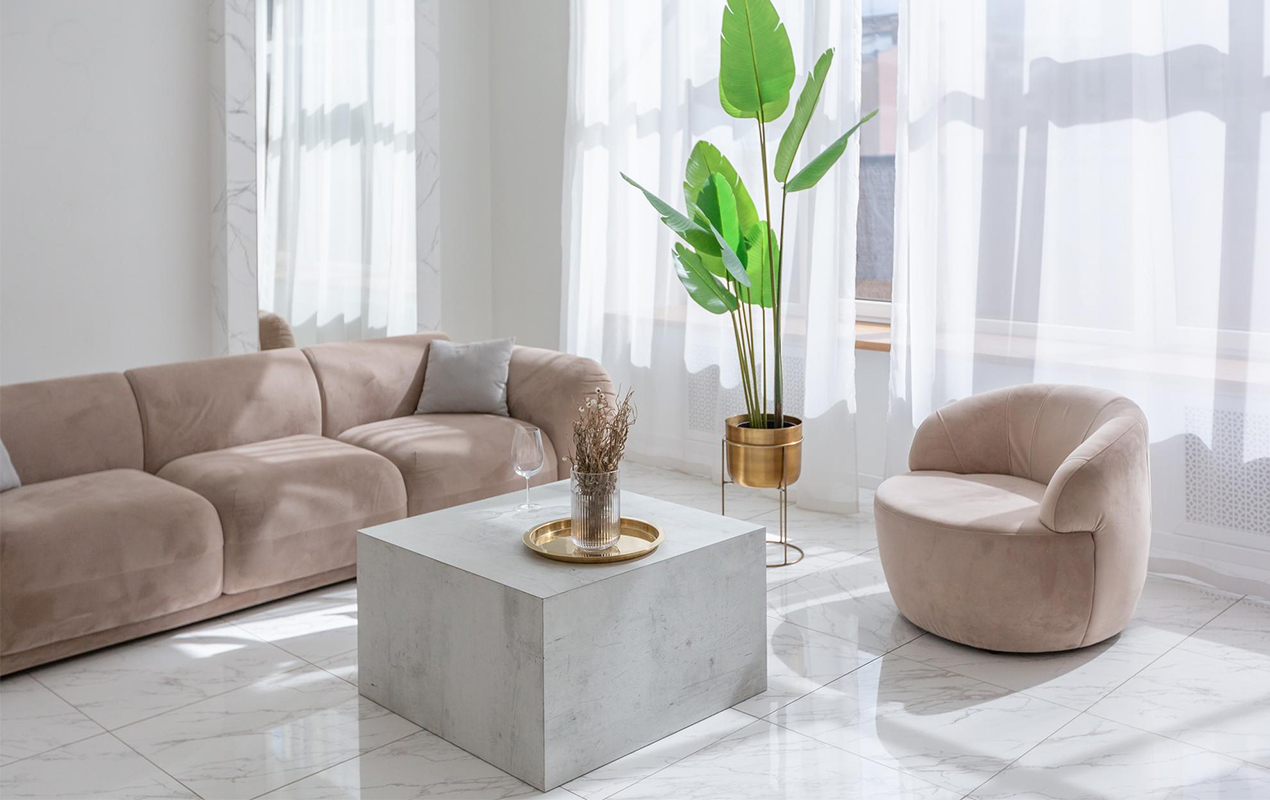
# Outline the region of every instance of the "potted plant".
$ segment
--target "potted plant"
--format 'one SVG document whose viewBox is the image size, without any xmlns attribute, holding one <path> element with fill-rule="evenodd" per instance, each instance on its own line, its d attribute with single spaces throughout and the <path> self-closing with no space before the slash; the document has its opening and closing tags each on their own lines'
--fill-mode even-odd
<svg viewBox="0 0 1270 800">
<path fill-rule="evenodd" d="M 720 47 L 719 96 L 722 107 L 730 116 L 757 121 L 762 165 L 762 214 L 734 167 L 715 146 L 704 140 L 695 143 L 686 165 L 684 187 L 686 213 L 682 213 L 623 173 L 622 178 L 640 190 L 679 239 L 672 250 L 677 274 L 692 300 L 710 313 L 731 316 L 747 411 L 725 420 L 728 470 L 734 481 L 745 486 L 773 488 L 796 482 L 801 466 L 801 421 L 783 410 L 782 295 L 781 281 L 785 211 L 789 194 L 812 189 L 842 156 L 851 135 L 878 112 L 871 112 L 795 173 L 792 169 L 834 56 L 832 47 L 820 56 L 806 81 L 775 153 L 774 170 L 769 171 L 766 125 L 780 118 L 788 107 L 796 71 L 789 35 L 770 0 L 727 0 L 723 13 Z M 773 183 L 779 184 L 780 227 L 771 222 Z M 772 329 L 772 374 L 768 374 L 767 316 L 770 310 Z"/>
</svg>

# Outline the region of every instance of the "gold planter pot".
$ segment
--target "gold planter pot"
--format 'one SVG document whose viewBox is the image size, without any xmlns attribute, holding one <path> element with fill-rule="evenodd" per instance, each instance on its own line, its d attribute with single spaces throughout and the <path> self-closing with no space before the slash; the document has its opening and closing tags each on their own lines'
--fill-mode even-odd
<svg viewBox="0 0 1270 800">
<path fill-rule="evenodd" d="M 802 423 L 800 419 L 785 414 L 785 427 L 757 429 L 748 427 L 748 415 L 738 414 L 725 419 L 725 434 L 727 470 L 733 482 L 750 488 L 786 488 L 799 480 L 801 469 Z"/>
</svg>

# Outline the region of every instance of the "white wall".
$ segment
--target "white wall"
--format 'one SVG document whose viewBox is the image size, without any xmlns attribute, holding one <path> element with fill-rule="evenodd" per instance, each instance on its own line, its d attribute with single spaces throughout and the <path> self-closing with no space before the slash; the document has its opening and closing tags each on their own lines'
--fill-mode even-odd
<svg viewBox="0 0 1270 800">
<path fill-rule="evenodd" d="M 491 117 L 493 257 L 493 328 L 495 336 L 515 336 L 520 344 L 553 348 L 560 347 L 562 248 L 561 242 L 565 120 L 568 86 L 569 0 L 494 0 L 491 27 Z"/>
<path fill-rule="evenodd" d="M 856 401 L 857 405 L 856 428 L 858 483 L 863 488 L 875 489 L 885 476 L 886 440 L 886 427 L 889 396 L 889 382 L 890 352 L 856 350 Z"/>
<path fill-rule="evenodd" d="M 491 242 L 493 231 L 491 212 L 490 5 L 489 0 L 444 1 L 439 8 L 441 100 L 441 275 L 442 291 L 441 328 L 457 341 L 486 340 L 492 336 L 492 310 Z"/>
<path fill-rule="evenodd" d="M 443 199 L 441 218 L 442 329 L 459 341 L 514 335 L 521 344 L 556 348 L 560 342 L 561 220 L 569 19 L 569 0 L 446 0 L 440 7 L 441 55 L 441 176 Z"/>
<path fill-rule="evenodd" d="M 0 333 L 0 384 L 204 357 L 211 355 L 212 301 L 208 262 L 209 235 L 207 6 L 205 0 L 138 0 L 92 3 L 65 0 L 5 0 L 0 6 Z"/>
</svg>

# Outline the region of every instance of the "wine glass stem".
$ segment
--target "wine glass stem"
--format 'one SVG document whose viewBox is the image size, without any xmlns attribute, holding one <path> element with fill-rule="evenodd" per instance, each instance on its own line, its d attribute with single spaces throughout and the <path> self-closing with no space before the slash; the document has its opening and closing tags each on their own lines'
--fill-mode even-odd
<svg viewBox="0 0 1270 800">
<path fill-rule="evenodd" d="M 526 498 L 525 505 L 528 506 L 530 505 L 530 479 L 528 476 L 525 478 L 526 482 Z"/>
</svg>

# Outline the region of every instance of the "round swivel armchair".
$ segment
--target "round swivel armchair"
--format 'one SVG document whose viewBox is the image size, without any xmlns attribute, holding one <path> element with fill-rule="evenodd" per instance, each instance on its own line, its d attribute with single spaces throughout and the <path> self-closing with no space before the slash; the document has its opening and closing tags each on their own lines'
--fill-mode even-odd
<svg viewBox="0 0 1270 800">
<path fill-rule="evenodd" d="M 875 512 L 881 562 L 896 606 L 911 622 L 946 639 L 989 650 L 1012 652 L 1047 652 L 1086 647 L 1119 633 L 1131 618 L 1144 585 L 1150 540 L 1150 495 L 1147 426 L 1143 412 L 1130 400 L 1109 391 L 1076 386 L 1033 384 L 992 391 L 953 403 L 930 415 L 917 430 L 909 455 L 910 473 L 889 478 L 876 491 Z"/>
</svg>

